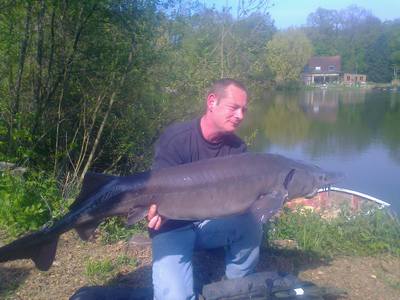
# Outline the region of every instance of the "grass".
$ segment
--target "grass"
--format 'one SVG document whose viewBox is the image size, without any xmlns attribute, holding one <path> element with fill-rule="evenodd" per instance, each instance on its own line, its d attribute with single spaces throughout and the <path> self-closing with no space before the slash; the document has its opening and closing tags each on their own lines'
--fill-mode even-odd
<svg viewBox="0 0 400 300">
<path fill-rule="evenodd" d="M 355 216 L 342 215 L 337 218 L 330 220 L 323 219 L 321 216 L 309 210 L 298 210 L 293 212 L 285 209 L 281 216 L 273 221 L 270 225 L 268 232 L 268 240 L 271 245 L 273 240 L 295 240 L 301 250 L 313 252 L 322 257 L 331 257 L 337 255 L 357 255 L 361 256 L 370 255 L 378 255 L 384 253 L 400 256 L 400 224 L 398 220 L 391 216 L 385 210 L 379 210 L 366 214 L 362 214 Z"/>
<path fill-rule="evenodd" d="M 381 280 L 389 287 L 400 291 L 400 279 L 398 278 L 393 278 L 393 276 L 389 276 L 383 272 L 379 274 L 378 278 Z"/>
<path fill-rule="evenodd" d="M 102 284 L 107 280 L 113 277 L 114 275 L 115 268 L 111 260 L 107 259 L 103 259 L 105 260 L 89 260 L 86 265 L 85 268 L 85 274 L 90 282 L 90 283 L 95 284 Z"/>
<path fill-rule="evenodd" d="M 104 284 L 108 281 L 112 280 L 120 270 L 120 269 L 128 266 L 131 267 L 137 267 L 137 262 L 136 258 L 125 255 L 121 255 L 116 258 L 112 260 L 111 259 L 95 260 L 90 260 L 86 263 L 85 268 L 85 274 L 91 284 L 101 285 Z"/>
<path fill-rule="evenodd" d="M 7 286 L 6 287 L 2 287 L 0 283 L 0 299 L 12 299 L 12 297 L 15 293 L 15 292 L 19 286 L 19 283 L 15 282 L 13 283 L 7 284 Z"/>
<path fill-rule="evenodd" d="M 143 233 L 147 231 L 147 224 L 145 220 L 141 221 L 142 222 L 137 223 L 130 227 L 126 227 L 125 223 L 123 219 L 118 217 L 114 217 L 107 220 L 100 225 L 100 237 L 101 241 L 105 244 L 111 244 L 121 240 L 128 240 L 132 236 L 136 234 Z"/>
</svg>

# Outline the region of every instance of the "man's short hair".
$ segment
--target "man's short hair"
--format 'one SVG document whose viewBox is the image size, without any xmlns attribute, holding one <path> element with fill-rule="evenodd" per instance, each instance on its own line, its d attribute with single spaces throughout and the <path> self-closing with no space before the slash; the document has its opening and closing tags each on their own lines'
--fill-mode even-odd
<svg viewBox="0 0 400 300">
<path fill-rule="evenodd" d="M 248 94 L 247 89 L 244 84 L 237 80 L 230 78 L 224 78 L 218 80 L 214 82 L 211 88 L 207 94 L 207 96 L 211 94 L 215 94 L 218 98 L 225 96 L 225 90 L 228 86 L 232 85 L 244 91 Z"/>
</svg>

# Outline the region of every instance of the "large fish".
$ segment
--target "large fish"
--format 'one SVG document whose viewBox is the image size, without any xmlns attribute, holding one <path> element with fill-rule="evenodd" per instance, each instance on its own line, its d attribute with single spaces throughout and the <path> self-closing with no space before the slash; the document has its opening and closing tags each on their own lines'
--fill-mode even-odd
<svg viewBox="0 0 400 300">
<path fill-rule="evenodd" d="M 66 215 L 52 226 L 28 235 L 0 248 L 0 262 L 28 258 L 33 260 L 39 270 L 48 270 L 52 264 L 55 256 L 59 235 L 74 228 L 82 239 L 87 240 L 104 219 L 114 216 L 126 216 L 128 226 L 145 217 L 151 204 L 157 204 L 158 213 L 168 219 L 185 220 L 198 220 L 218 218 L 250 211 L 261 221 L 266 221 L 281 208 L 285 201 L 294 198 L 314 195 L 320 189 L 337 181 L 338 177 L 336 173 L 326 172 L 317 167 L 289 159 L 279 155 L 267 154 L 245 153 L 244 154 L 214 158 L 158 170 L 145 172 L 125 177 L 112 176 L 89 172 L 85 177 L 80 194 Z"/>
</svg>

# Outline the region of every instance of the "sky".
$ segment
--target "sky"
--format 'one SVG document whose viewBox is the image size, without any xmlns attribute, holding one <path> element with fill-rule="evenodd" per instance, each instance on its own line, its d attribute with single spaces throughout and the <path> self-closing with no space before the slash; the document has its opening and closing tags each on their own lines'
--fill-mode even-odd
<svg viewBox="0 0 400 300">
<path fill-rule="evenodd" d="M 339 10 L 344 9 L 354 4 L 371 12 L 382 21 L 400 18 L 400 0 L 270 0 L 271 6 L 268 11 L 275 22 L 275 26 L 279 29 L 284 29 L 293 26 L 298 26 L 306 24 L 307 17 L 310 13 L 315 12 L 318 7 Z M 225 0 L 206 0 L 205 3 L 209 5 L 215 4 L 217 8 L 228 5 L 236 8 L 238 0 L 229 1 Z"/>
</svg>

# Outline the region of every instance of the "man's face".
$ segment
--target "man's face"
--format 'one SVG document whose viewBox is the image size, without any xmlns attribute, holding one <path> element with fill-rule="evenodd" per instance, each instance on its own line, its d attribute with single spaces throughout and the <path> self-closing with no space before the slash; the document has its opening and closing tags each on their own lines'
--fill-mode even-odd
<svg viewBox="0 0 400 300">
<path fill-rule="evenodd" d="M 225 94 L 217 100 L 215 104 L 212 108 L 212 116 L 215 124 L 217 128 L 220 132 L 232 132 L 236 130 L 239 126 L 243 120 L 247 109 L 247 95 L 245 91 L 233 85 L 229 85 L 225 90 Z"/>
</svg>

